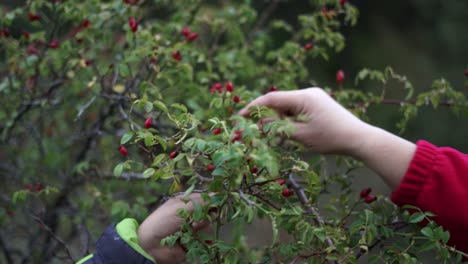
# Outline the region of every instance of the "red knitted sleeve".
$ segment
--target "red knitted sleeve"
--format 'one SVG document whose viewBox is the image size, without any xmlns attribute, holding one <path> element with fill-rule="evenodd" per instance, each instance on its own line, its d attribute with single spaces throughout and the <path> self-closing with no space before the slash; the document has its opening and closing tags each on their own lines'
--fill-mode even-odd
<svg viewBox="0 0 468 264">
<path fill-rule="evenodd" d="M 450 231 L 451 237 L 449 244 L 464 252 L 468 252 L 468 155 L 457 151 L 455 149 L 443 147 L 439 148 L 425 141 L 417 141 L 417 150 L 403 179 L 398 187 L 392 195 L 392 201 L 400 206 L 407 205 L 412 205 L 420 208 L 424 211 L 429 211 L 437 215 L 434 220 L 445 229 Z"/>
</svg>

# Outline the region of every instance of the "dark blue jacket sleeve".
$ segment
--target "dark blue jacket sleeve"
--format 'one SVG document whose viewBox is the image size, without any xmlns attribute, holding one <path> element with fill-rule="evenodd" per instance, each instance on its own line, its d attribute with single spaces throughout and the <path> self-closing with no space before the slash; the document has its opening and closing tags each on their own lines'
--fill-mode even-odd
<svg viewBox="0 0 468 264">
<path fill-rule="evenodd" d="M 130 245 L 132 243 L 125 240 L 128 238 L 123 238 L 117 231 L 115 226 L 111 225 L 105 231 L 96 244 L 96 249 L 95 253 L 81 260 L 76 264 L 156 264 L 154 262 L 143 255 Z"/>
</svg>

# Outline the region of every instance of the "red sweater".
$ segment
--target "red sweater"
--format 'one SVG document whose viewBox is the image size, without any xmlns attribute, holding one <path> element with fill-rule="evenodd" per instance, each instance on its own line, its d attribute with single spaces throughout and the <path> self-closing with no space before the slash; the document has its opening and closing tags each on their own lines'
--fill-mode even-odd
<svg viewBox="0 0 468 264">
<path fill-rule="evenodd" d="M 416 152 L 404 177 L 397 189 L 392 195 L 392 201 L 398 205 L 402 206 L 407 204 L 419 207 L 423 211 L 429 211 L 437 215 L 434 220 L 445 229 L 450 231 L 450 239 L 449 244 L 464 252 L 468 253 L 468 155 L 459 152 L 451 148 L 443 147 L 439 148 L 425 141 L 418 141 Z"/>
</svg>

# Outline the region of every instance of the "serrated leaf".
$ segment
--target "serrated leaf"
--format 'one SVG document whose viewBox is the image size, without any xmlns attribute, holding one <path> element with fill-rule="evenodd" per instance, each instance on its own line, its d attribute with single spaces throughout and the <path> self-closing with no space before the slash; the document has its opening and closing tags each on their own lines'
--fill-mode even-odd
<svg viewBox="0 0 468 264">
<path fill-rule="evenodd" d="M 129 131 L 127 132 L 121 137 L 120 144 L 123 145 L 130 141 L 133 138 L 134 134 L 132 131 Z"/>
<path fill-rule="evenodd" d="M 194 190 L 195 189 L 195 185 L 193 183 L 184 193 L 184 197 L 186 197 L 190 195 Z"/>
<path fill-rule="evenodd" d="M 166 154 L 162 153 L 163 154 L 160 154 L 154 158 L 152 165 L 153 166 L 158 167 L 156 166 L 160 166 L 161 163 L 164 158 L 165 158 Z"/>
<path fill-rule="evenodd" d="M 146 112 L 151 112 L 151 111 L 153 108 L 153 104 L 150 102 L 145 102 L 144 109 Z"/>
<path fill-rule="evenodd" d="M 116 165 L 113 171 L 114 176 L 119 177 L 121 176 L 124 168 L 124 164 L 122 163 L 120 163 Z"/>
<path fill-rule="evenodd" d="M 166 113 L 168 112 L 168 110 L 166 106 L 163 102 L 156 100 L 158 101 L 154 101 L 153 103 L 155 107 L 162 111 Z"/>
<path fill-rule="evenodd" d="M 170 106 L 173 108 L 175 108 L 180 110 L 185 113 L 187 113 L 187 111 L 188 111 L 186 106 L 178 103 L 175 103 Z"/>
<path fill-rule="evenodd" d="M 147 169 L 143 172 L 142 177 L 145 178 L 145 179 L 150 177 L 154 175 L 156 171 L 154 170 L 156 169 L 150 168 Z"/>
<path fill-rule="evenodd" d="M 424 227 L 420 232 L 424 235 L 429 238 L 433 238 L 433 233 L 432 229 L 428 227 Z"/>
<path fill-rule="evenodd" d="M 411 223 L 417 223 L 421 222 L 424 218 L 425 217 L 423 213 L 419 212 L 415 212 L 417 213 L 412 214 L 409 219 L 408 222 Z"/>
</svg>

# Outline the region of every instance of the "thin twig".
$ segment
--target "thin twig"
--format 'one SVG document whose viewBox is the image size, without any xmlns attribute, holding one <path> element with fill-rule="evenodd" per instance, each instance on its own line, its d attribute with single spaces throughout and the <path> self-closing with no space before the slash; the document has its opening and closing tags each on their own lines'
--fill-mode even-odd
<svg viewBox="0 0 468 264">
<path fill-rule="evenodd" d="M 239 194 L 242 200 L 243 200 L 247 203 L 250 208 L 251 208 L 256 204 L 252 201 L 246 196 L 241 188 L 239 188 L 238 191 Z"/>
<path fill-rule="evenodd" d="M 322 227 L 326 224 L 325 222 L 318 212 L 311 206 L 310 205 L 304 190 L 295 180 L 293 174 L 291 173 L 288 180 L 288 185 L 292 187 L 294 190 L 298 198 L 304 209 L 304 213 L 306 214 L 310 214 L 314 216 L 314 221 L 317 226 Z M 326 237 L 326 241 L 329 247 L 334 247 L 334 244 L 330 237 Z M 336 261 L 333 262 L 336 263 L 340 263 L 342 262 Z"/>
<path fill-rule="evenodd" d="M 50 236 L 60 244 L 62 245 L 62 246 L 65 250 L 70 260 L 72 260 L 72 262 L 76 262 L 71 253 L 70 249 L 66 243 L 51 230 L 49 226 L 45 224 L 43 220 L 38 216 L 32 213 L 30 214 L 35 221 L 39 223 L 44 230 L 48 232 Z"/>
<path fill-rule="evenodd" d="M 272 0 L 268 7 L 263 12 L 255 25 L 248 35 L 247 45 L 249 46 L 251 45 L 256 34 L 266 22 L 271 15 L 276 9 L 280 1 L 281 0 Z"/>
</svg>

